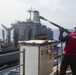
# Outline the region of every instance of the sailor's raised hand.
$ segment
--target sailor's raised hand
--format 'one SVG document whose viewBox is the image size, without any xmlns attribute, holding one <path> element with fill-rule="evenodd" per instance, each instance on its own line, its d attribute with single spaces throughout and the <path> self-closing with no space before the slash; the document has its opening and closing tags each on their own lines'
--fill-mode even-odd
<svg viewBox="0 0 76 75">
<path fill-rule="evenodd" d="M 59 28 L 60 33 L 61 35 L 64 31 L 64 29 L 63 28 Z"/>
</svg>

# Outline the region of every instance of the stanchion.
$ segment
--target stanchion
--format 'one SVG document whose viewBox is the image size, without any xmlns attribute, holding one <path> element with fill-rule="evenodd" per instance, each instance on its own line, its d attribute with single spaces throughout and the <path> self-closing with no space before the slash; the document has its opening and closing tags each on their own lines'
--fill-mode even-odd
<svg viewBox="0 0 76 75">
<path fill-rule="evenodd" d="M 58 66 L 58 50 L 56 50 L 57 54 L 57 66 L 56 75 L 59 75 Z"/>
</svg>

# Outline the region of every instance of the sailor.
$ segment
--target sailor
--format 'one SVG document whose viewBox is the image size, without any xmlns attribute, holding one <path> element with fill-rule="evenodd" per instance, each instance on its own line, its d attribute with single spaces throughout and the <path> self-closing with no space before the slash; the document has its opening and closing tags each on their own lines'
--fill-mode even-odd
<svg viewBox="0 0 76 75">
<path fill-rule="evenodd" d="M 66 75 L 66 71 L 68 67 L 69 66 L 70 66 L 72 71 L 72 75 L 76 75 L 76 27 L 74 27 L 75 31 L 72 33 L 68 34 L 65 36 L 63 36 L 64 31 L 61 27 L 60 30 L 59 40 L 62 42 L 66 42 L 65 45 L 63 53 L 62 61 L 61 62 L 60 75 Z"/>
</svg>

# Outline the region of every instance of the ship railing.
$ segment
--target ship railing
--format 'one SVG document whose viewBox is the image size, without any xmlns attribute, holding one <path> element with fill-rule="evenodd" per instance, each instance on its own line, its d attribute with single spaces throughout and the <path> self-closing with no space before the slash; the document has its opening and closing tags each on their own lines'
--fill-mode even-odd
<svg viewBox="0 0 76 75">
<path fill-rule="evenodd" d="M 25 71 L 24 71 L 25 70 L 25 67 L 24 66 L 25 64 L 24 63 L 25 63 L 25 59 L 23 59 L 23 63 L 21 64 L 20 63 L 18 65 L 12 66 L 13 67 L 5 68 L 5 69 L 3 69 L 0 71 L 0 75 L 2 74 L 3 72 L 11 71 L 12 69 L 15 69 L 15 68 L 20 68 L 21 66 L 23 66 L 23 75 L 25 75 Z M 22 51 L 16 51 L 16 52 L 6 53 L 6 54 L 1 54 L 0 57 L 3 57 L 3 56 L 8 56 L 8 55 L 19 54 L 23 53 L 23 58 L 25 56 L 25 50 Z M 11 58 L 12 59 L 12 58 Z M 20 61 L 20 60 L 19 61 Z M 19 73 L 19 72 L 18 72 Z M 18 75 L 19 75 L 19 74 Z"/>
<path fill-rule="evenodd" d="M 55 59 L 60 58 L 62 59 L 63 51 L 63 44 L 65 43 L 60 42 L 56 43 L 61 46 L 56 46 L 60 48 L 59 49 L 57 48 L 54 49 L 53 54 L 53 55 Z"/>
<path fill-rule="evenodd" d="M 60 67 L 63 54 L 63 51 L 65 43 L 60 42 L 57 44 L 60 44 L 60 50 L 57 49 L 53 54 L 54 58 L 54 69 L 56 73 L 55 75 L 59 75 L 58 72 L 60 72 Z M 70 67 L 70 65 L 67 69 L 66 74 L 69 75 L 72 73 Z M 54 57 L 54 55 L 55 55 L 55 56 Z"/>
</svg>

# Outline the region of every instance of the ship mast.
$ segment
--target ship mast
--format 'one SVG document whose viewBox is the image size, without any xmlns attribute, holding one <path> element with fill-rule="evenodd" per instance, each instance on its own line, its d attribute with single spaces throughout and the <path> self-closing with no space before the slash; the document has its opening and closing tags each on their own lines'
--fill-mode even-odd
<svg viewBox="0 0 76 75">
<path fill-rule="evenodd" d="M 33 11 L 32 10 L 32 6 L 31 9 L 28 10 L 28 11 L 30 14 L 30 22 L 31 20 L 31 14 Z"/>
</svg>

